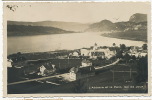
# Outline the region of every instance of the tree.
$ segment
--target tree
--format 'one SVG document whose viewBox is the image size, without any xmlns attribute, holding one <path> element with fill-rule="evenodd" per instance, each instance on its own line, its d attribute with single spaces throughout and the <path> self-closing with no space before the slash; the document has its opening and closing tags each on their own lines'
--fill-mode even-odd
<svg viewBox="0 0 152 100">
<path fill-rule="evenodd" d="M 137 83 L 143 82 L 147 82 L 148 80 L 148 57 L 147 56 L 145 57 L 140 58 L 138 62 L 137 63 L 137 67 L 138 65 L 137 70 L 137 75 L 136 79 L 135 79 Z"/>
<path fill-rule="evenodd" d="M 122 52 L 123 53 L 120 49 L 119 51 L 117 51 L 116 57 L 119 58 L 123 58 Z"/>
<path fill-rule="evenodd" d="M 126 61 L 126 65 L 128 63 L 131 57 L 130 56 L 127 52 L 124 57 Z"/>
<path fill-rule="evenodd" d="M 21 52 L 17 52 L 17 55 L 20 56 L 21 54 Z"/>
<path fill-rule="evenodd" d="M 126 45 L 124 44 L 120 44 L 120 48 L 123 52 L 126 48 Z"/>
<path fill-rule="evenodd" d="M 117 44 L 113 43 L 113 47 L 117 46 L 115 45 Z"/>
<path fill-rule="evenodd" d="M 147 44 L 143 44 L 142 46 L 143 50 L 147 50 Z"/>
</svg>

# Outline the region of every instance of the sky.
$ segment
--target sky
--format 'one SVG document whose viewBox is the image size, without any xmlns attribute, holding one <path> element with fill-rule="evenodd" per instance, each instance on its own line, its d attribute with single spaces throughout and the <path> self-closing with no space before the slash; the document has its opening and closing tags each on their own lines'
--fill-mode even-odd
<svg viewBox="0 0 152 100">
<path fill-rule="evenodd" d="M 112 22 L 127 21 L 129 20 L 130 16 L 136 13 L 139 13 L 148 14 L 150 10 L 150 3 L 146 2 L 107 2 L 109 3 L 101 2 L 86 2 L 88 3 L 72 2 L 67 3 L 65 2 L 51 2 L 53 3 L 47 2 L 43 2 L 31 3 L 29 2 L 25 3 L 19 2 L 17 3 L 5 3 L 4 6 L 4 18 L 8 19 L 6 20 L 19 21 L 27 21 L 31 22 L 42 21 L 57 21 L 74 22 L 87 23 L 98 22 L 105 19 L 112 21 Z M 6 8 L 7 5 L 14 6 L 15 9 L 12 9 L 15 11 L 10 10 L 7 6 Z"/>
</svg>

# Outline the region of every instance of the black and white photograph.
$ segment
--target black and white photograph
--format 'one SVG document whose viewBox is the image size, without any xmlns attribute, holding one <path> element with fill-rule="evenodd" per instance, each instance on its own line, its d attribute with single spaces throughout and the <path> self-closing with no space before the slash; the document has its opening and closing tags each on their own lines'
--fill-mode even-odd
<svg viewBox="0 0 152 100">
<path fill-rule="evenodd" d="M 4 12 L 4 41 L 5 45 L 4 52 L 4 83 L 5 83 L 4 87 L 7 95 L 20 95 L 28 94 L 42 96 L 43 94 L 50 95 L 55 95 L 62 94 L 62 96 L 70 95 L 87 95 L 92 96 L 97 94 L 98 96 L 121 94 L 127 95 L 128 94 L 134 95 L 139 94 L 143 95 L 149 94 L 150 88 L 150 58 L 150 30 L 150 2 L 5 2 L 3 6 Z"/>
</svg>

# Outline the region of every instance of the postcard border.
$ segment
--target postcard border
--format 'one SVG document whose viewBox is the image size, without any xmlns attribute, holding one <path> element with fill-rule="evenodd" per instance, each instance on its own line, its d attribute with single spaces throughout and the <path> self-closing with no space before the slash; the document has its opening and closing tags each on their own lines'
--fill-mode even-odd
<svg viewBox="0 0 152 100">
<path fill-rule="evenodd" d="M 119 93 L 91 93 L 73 94 L 75 93 L 68 94 L 64 93 L 66 94 L 54 94 L 56 93 L 48 94 L 7 94 L 7 67 L 4 66 L 7 66 L 7 59 L 6 61 L 7 57 L 7 20 L 6 22 L 7 14 L 6 16 L 4 7 L 6 3 L 7 5 L 7 2 L 3 2 L 3 97 L 72 97 L 70 96 L 79 97 L 77 96 L 82 97 L 100 97 L 107 96 L 105 97 L 110 96 L 117 96 L 115 97 L 120 96 L 151 96 L 152 92 L 151 94 L 151 79 L 152 71 L 151 73 L 152 68 L 150 67 L 148 67 L 148 93 L 127 93 L 129 94 L 121 93 L 123 94 Z M 151 31 L 152 33 L 151 28 L 151 8 L 148 15 L 148 36 L 147 34 L 148 42 L 148 66 L 151 66 L 151 55 L 152 57 L 151 52 Z M 12 2 L 15 3 L 30 3 L 28 2 Z M 39 2 L 31 2 L 34 3 L 41 3 Z M 50 2 L 48 3 L 55 3 L 52 1 Z M 152 3 L 148 2 L 150 5 L 151 7 L 151 4 Z M 66 3 L 69 3 L 67 0 Z M 124 3 L 126 2 L 122 1 L 120 2 L 124 2 Z M 59 2 L 57 3 L 61 3 L 63 2 Z M 147 2 L 148 1 L 144 2 L 147 3 Z M 74 2 L 77 3 L 79 2 Z M 46 1 L 45 3 L 47 3 Z"/>
</svg>

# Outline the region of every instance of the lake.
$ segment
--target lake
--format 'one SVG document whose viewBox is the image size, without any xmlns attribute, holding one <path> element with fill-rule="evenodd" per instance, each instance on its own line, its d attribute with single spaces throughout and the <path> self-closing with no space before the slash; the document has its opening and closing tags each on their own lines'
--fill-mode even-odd
<svg viewBox="0 0 152 100">
<path fill-rule="evenodd" d="M 84 47 L 88 47 L 92 46 L 96 43 L 100 46 L 112 46 L 113 42 L 114 44 L 115 42 L 118 47 L 120 44 L 124 44 L 128 46 L 141 46 L 146 42 L 140 41 L 127 40 L 114 38 L 104 37 L 100 35 L 103 33 L 93 33 L 89 32 L 91 33 L 77 33 L 59 34 L 44 35 L 28 36 L 16 36 L 8 37 L 7 40 L 7 46 L 8 50 L 7 51 L 8 55 L 14 53 L 20 52 L 24 53 L 31 52 L 40 52 L 51 51 L 67 49 L 68 50 L 78 49 Z"/>
</svg>

